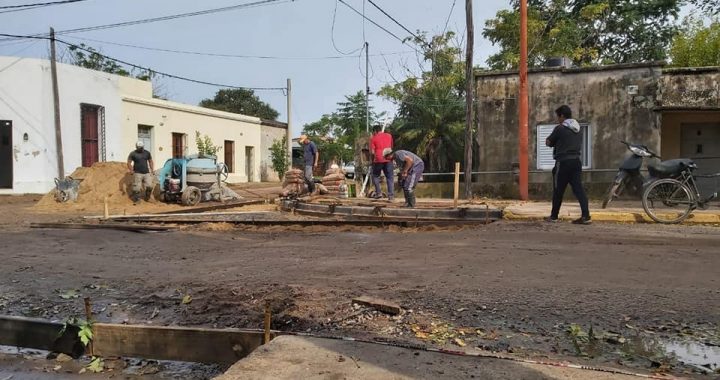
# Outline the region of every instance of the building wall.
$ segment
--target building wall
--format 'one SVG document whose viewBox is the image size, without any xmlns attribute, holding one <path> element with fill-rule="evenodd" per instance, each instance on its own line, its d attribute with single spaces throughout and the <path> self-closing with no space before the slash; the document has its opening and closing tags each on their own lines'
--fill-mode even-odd
<svg viewBox="0 0 720 380">
<path fill-rule="evenodd" d="M 550 171 L 536 171 L 536 125 L 556 123 L 555 109 L 565 103 L 573 109 L 574 118 L 591 125 L 592 162 L 585 179 L 603 185 L 611 180 L 627 149 L 618 140 L 641 142 L 658 151 L 660 147 L 659 113 L 655 112 L 658 79 L 661 75 L 660 67 L 651 65 L 641 66 L 619 66 L 600 69 L 556 69 L 530 73 L 529 78 L 530 107 L 529 122 L 529 155 L 531 191 L 535 195 L 547 195 L 552 181 Z M 495 74 L 480 74 L 476 76 L 478 124 L 477 141 L 480 148 L 477 163 L 478 171 L 491 173 L 479 176 L 476 185 L 481 191 L 506 196 L 509 188 L 516 192 L 515 177 L 509 174 L 518 161 L 518 73 L 499 73 Z M 488 178 L 487 184 L 482 178 Z"/>
<path fill-rule="evenodd" d="M 287 134 L 287 124 L 284 128 L 278 125 L 269 125 L 263 124 L 261 127 L 261 160 L 260 165 L 261 181 L 279 181 L 280 179 L 277 172 L 273 171 L 270 148 L 275 141 L 276 140 L 281 139 Z"/>
<path fill-rule="evenodd" d="M 0 73 L 0 119 L 13 121 L 13 189 L 0 189 L 0 193 L 44 193 L 54 187 L 54 178 L 58 176 L 55 137 L 53 95 L 49 60 L 12 57 L 0 57 L 0 67 L 4 68 Z M 80 105 L 85 103 L 104 107 L 106 128 L 106 160 L 122 160 L 124 155 L 120 138 L 120 114 L 119 77 L 70 65 L 58 64 L 58 76 L 64 161 L 64 169 L 66 176 L 81 165 Z M 139 89 L 145 82 L 137 81 Z M 28 138 L 24 141 L 25 133 Z"/>
<path fill-rule="evenodd" d="M 230 174 L 228 182 L 256 182 L 261 180 L 262 138 L 259 118 L 251 117 L 160 100 L 131 97 L 125 96 L 123 100 L 122 140 L 124 145 L 124 161 L 137 140 L 138 125 L 151 126 L 152 152 L 156 169 L 162 166 L 166 160 L 172 158 L 172 133 L 185 133 L 185 155 L 197 154 L 197 146 L 195 142 L 196 131 L 209 136 L 215 145 L 223 146 L 225 140 L 234 141 L 235 150 L 234 157 L 234 172 Z M 253 147 L 253 178 L 248 178 L 246 174 L 246 147 Z M 218 153 L 218 161 L 223 162 L 225 153 L 222 148 Z"/>
</svg>

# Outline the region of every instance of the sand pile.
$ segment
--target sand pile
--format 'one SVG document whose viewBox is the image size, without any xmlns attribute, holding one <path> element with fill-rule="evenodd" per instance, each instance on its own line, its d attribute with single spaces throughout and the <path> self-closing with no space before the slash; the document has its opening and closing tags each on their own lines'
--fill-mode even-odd
<svg viewBox="0 0 720 380">
<path fill-rule="evenodd" d="M 132 176 L 128 171 L 126 164 L 121 162 L 99 162 L 90 167 L 81 167 L 75 170 L 69 177 L 80 180 L 78 198 L 76 202 L 59 203 L 54 199 L 55 189 L 48 193 L 36 204 L 35 208 L 47 211 L 59 211 L 68 210 L 83 211 L 87 210 L 102 211 L 104 207 L 104 199 L 107 198 L 111 214 L 128 212 L 135 213 L 153 210 L 161 211 L 180 208 L 178 205 L 169 205 L 158 201 L 154 198 L 149 201 L 134 205 L 129 195 L 132 187 Z M 159 189 L 156 183 L 155 192 Z"/>
</svg>

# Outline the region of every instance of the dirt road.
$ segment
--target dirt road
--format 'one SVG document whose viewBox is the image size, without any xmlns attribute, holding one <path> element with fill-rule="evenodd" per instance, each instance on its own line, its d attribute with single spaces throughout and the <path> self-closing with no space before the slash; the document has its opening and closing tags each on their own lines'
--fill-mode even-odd
<svg viewBox="0 0 720 380">
<path fill-rule="evenodd" d="M 0 230 L 0 313 L 58 319 L 82 314 L 82 297 L 90 296 L 99 321 L 260 328 L 264 299 L 273 300 L 273 329 L 341 335 L 456 348 L 464 345 L 523 356 L 561 358 L 580 363 L 611 365 L 684 374 L 701 371 L 702 362 L 682 366 L 668 351 L 672 344 L 692 344 L 711 349 L 707 364 L 720 362 L 709 345 L 720 343 L 720 280 L 718 262 L 720 231 L 716 228 L 676 226 L 596 224 L 592 226 L 500 222 L 486 226 L 452 230 L 390 231 L 379 229 L 344 231 L 324 229 L 286 231 L 279 229 L 208 231 L 204 229 L 164 233 L 140 233 L 91 230 L 39 230 L 20 227 Z M 393 317 L 351 306 L 351 298 L 365 294 L 401 303 L 406 311 L 402 316 Z M 189 303 L 181 302 L 186 295 L 192 297 Z"/>
</svg>

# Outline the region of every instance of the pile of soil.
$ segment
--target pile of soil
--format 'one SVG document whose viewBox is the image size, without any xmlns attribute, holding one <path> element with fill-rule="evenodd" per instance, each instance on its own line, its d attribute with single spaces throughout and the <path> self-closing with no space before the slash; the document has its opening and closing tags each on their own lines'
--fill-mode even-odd
<svg viewBox="0 0 720 380">
<path fill-rule="evenodd" d="M 90 167 L 79 167 L 69 176 L 74 179 L 81 180 L 79 187 L 78 198 L 75 202 L 58 203 L 55 199 L 55 193 L 54 189 L 40 199 L 34 208 L 44 211 L 63 211 L 67 210 L 82 211 L 95 211 L 102 212 L 106 196 L 111 214 L 124 213 L 133 213 L 155 211 L 166 211 L 180 208 L 181 206 L 167 204 L 160 202 L 154 197 L 147 202 L 142 202 L 135 206 L 129 196 L 132 190 L 132 176 L 128 171 L 126 164 L 121 162 L 99 162 Z M 157 184 L 154 193 L 159 191 Z"/>
</svg>

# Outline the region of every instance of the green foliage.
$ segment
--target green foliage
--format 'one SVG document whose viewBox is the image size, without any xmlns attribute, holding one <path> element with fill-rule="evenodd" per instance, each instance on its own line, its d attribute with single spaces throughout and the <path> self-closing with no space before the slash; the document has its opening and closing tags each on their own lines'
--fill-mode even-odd
<svg viewBox="0 0 720 380">
<path fill-rule="evenodd" d="M 282 181 L 285 174 L 291 165 L 287 144 L 287 137 L 283 135 L 282 139 L 276 139 L 273 143 L 269 149 L 271 154 L 271 161 L 273 169 L 278 175 Z"/>
<path fill-rule="evenodd" d="M 637 62 L 659 60 L 666 58 L 666 48 L 676 31 L 673 22 L 677 17 L 682 0 L 652 0 L 636 1 L 614 0 L 530 0 L 528 12 L 528 63 L 530 67 L 542 66 L 549 57 L 567 56 L 579 65 Z M 519 8 L 516 0 L 512 0 L 513 10 L 500 10 L 494 18 L 486 21 L 483 36 L 500 47 L 500 51 L 488 58 L 487 63 L 494 70 L 505 70 L 517 68 L 519 64 Z"/>
<path fill-rule="evenodd" d="M 720 14 L 720 0 L 689 0 L 688 2 L 704 12 L 711 14 L 716 15 Z"/>
<path fill-rule="evenodd" d="M 228 112 L 258 117 L 262 119 L 271 120 L 277 120 L 279 113 L 268 104 L 260 100 L 251 89 L 221 89 L 215 94 L 214 98 L 202 100 L 199 105 L 202 107 Z"/>
<path fill-rule="evenodd" d="M 378 93 L 399 106 L 398 116 L 389 128 L 396 137 L 395 146 L 399 148 L 414 151 L 425 160 L 428 171 L 450 171 L 453 163 L 462 159 L 464 147 L 465 107 L 465 64 L 461 57 L 462 53 L 460 48 L 452 44 L 454 32 L 447 32 L 446 34 L 434 36 L 428 40 L 425 34 L 420 34 L 415 41 L 418 46 L 423 46 L 423 60 L 430 65 L 430 69 L 422 72 L 420 76 L 411 76 L 396 84 L 384 86 Z"/>
<path fill-rule="evenodd" d="M 78 336 L 85 347 L 91 342 L 93 338 L 92 327 L 92 323 L 82 319 L 72 317 L 67 319 L 64 323 L 59 335 L 63 335 L 69 326 L 73 326 L 79 328 Z"/>
<path fill-rule="evenodd" d="M 675 66 L 684 67 L 720 66 L 720 23 L 717 19 L 713 20 L 706 26 L 701 19 L 693 16 L 690 16 L 684 19 L 682 30 L 674 37 L 670 50 L 671 65 Z"/>
<path fill-rule="evenodd" d="M 128 71 L 116 62 L 103 56 L 100 52 L 84 44 L 78 46 L 73 45 L 68 47 L 69 55 L 69 60 L 71 64 L 93 70 L 100 71 L 123 76 L 131 77 L 142 80 L 149 81 L 154 77 L 154 72 L 144 70 L 136 71 L 135 69 Z"/>
<path fill-rule="evenodd" d="M 195 139 L 199 156 L 216 156 L 217 152 L 221 149 L 221 146 L 214 144 L 210 137 L 206 135 L 202 136 L 199 131 L 195 131 L 196 136 Z"/>
<path fill-rule="evenodd" d="M 100 373 L 104 371 L 104 362 L 102 358 L 98 357 L 92 357 L 92 359 L 90 363 L 85 367 L 88 371 L 95 373 Z"/>
<path fill-rule="evenodd" d="M 353 95 L 345 96 L 345 101 L 337 103 L 338 107 L 335 112 L 323 115 L 320 120 L 307 124 L 303 128 L 303 133 L 309 136 L 318 146 L 321 161 L 328 162 L 335 161 L 339 163 L 352 161 L 354 157 L 354 148 L 356 139 L 366 132 L 366 117 L 365 94 L 360 91 Z M 377 114 L 370 105 L 369 115 L 370 125 L 374 124 L 378 118 L 382 117 L 382 114 Z"/>
</svg>

